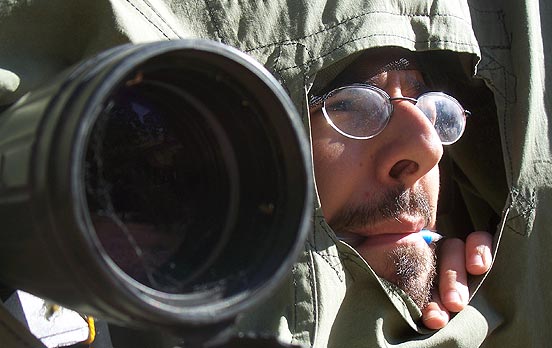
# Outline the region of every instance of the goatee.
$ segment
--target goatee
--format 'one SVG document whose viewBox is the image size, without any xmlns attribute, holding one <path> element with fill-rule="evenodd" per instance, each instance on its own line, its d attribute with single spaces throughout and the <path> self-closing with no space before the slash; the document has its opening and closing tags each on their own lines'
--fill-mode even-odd
<svg viewBox="0 0 552 348">
<path fill-rule="evenodd" d="M 374 199 L 359 207 L 348 207 L 344 209 L 330 222 L 330 226 L 339 234 L 347 234 L 359 228 L 364 228 L 377 225 L 380 221 L 393 220 L 399 221 L 402 215 L 418 216 L 426 220 L 426 226 L 430 222 L 433 209 L 429 202 L 427 194 L 420 188 L 411 188 L 397 187 L 396 189 L 389 191 L 379 199 Z M 431 291 L 436 272 L 436 264 L 434 248 L 420 248 L 413 245 L 400 245 L 388 252 L 387 270 L 391 270 L 385 278 L 408 294 L 420 308 L 424 308 L 431 299 Z"/>
<path fill-rule="evenodd" d="M 395 271 L 395 278 L 388 280 L 407 293 L 419 308 L 423 308 L 431 301 L 431 291 L 436 273 L 436 261 L 434 248 L 427 248 L 421 249 L 411 245 L 402 245 L 395 248 L 389 252 L 389 260 Z"/>
</svg>

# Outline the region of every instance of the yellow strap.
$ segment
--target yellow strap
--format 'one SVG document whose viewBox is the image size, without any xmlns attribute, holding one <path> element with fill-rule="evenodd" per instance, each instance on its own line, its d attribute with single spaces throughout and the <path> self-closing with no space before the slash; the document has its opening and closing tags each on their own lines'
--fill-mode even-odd
<svg viewBox="0 0 552 348">
<path fill-rule="evenodd" d="M 86 344 L 90 344 L 94 341 L 95 337 L 95 325 L 94 318 L 91 316 L 86 316 L 85 319 L 88 325 L 89 329 L 89 334 L 88 338 L 84 341 L 81 343 Z"/>
</svg>

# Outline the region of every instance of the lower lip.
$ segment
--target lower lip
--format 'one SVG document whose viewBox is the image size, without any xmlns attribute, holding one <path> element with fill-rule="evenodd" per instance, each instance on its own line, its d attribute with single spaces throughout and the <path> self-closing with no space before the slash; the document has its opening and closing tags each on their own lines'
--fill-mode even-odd
<svg viewBox="0 0 552 348">
<path fill-rule="evenodd" d="M 406 233 L 400 234 L 388 234 L 374 235 L 367 237 L 363 243 L 371 245 L 394 244 L 414 243 L 422 242 L 423 244 L 427 244 L 419 233 Z"/>
</svg>

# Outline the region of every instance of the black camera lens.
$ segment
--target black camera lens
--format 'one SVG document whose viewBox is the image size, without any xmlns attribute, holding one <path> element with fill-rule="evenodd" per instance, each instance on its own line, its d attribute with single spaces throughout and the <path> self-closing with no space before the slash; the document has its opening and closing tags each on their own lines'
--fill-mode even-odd
<svg viewBox="0 0 552 348">
<path fill-rule="evenodd" d="M 286 225 L 298 222 L 284 218 L 287 210 L 301 208 L 289 195 L 294 183 L 289 173 L 286 144 L 274 133 L 278 122 L 265 117 L 267 113 L 277 112 L 279 106 L 251 92 L 251 88 L 226 71 L 198 61 L 184 62 L 181 57 L 174 55 L 151 60 L 133 70 L 109 93 L 89 135 L 84 167 L 84 182 L 89 220 L 106 262 L 127 286 L 166 304 L 193 305 L 212 303 L 222 298 L 240 298 L 252 288 L 267 281 L 281 265 L 277 260 L 284 257 L 293 239 L 283 238 Z"/>
<path fill-rule="evenodd" d="M 203 327 L 219 330 L 228 325 L 241 313 L 268 296 L 287 275 L 300 251 L 309 229 L 312 204 L 312 181 L 308 145 L 301 120 L 291 101 L 279 84 L 259 63 L 243 53 L 222 44 L 201 40 L 176 40 L 115 47 L 79 64 L 60 75 L 58 79 L 3 113 L 2 125 L 8 134 L 20 134 L 17 138 L 0 139 L 0 150 L 4 155 L 2 165 L 15 179 L 6 182 L 0 216 L 9 228 L 3 234 L 4 242 L 0 247 L 0 262 L 9 266 L 1 269 L 0 277 L 5 283 L 86 313 L 126 326 L 168 329 L 178 333 Z"/>
<path fill-rule="evenodd" d="M 95 125 L 88 148 L 86 164 L 86 189 L 91 218 L 98 237 L 109 258 L 127 275 L 147 287 L 169 293 L 181 293 L 197 277 L 211 268 L 233 227 L 237 202 L 237 184 L 236 162 L 231 145 L 218 121 L 201 101 L 182 91 L 176 93 L 169 88 L 146 81 L 121 88 L 107 102 Z"/>
</svg>

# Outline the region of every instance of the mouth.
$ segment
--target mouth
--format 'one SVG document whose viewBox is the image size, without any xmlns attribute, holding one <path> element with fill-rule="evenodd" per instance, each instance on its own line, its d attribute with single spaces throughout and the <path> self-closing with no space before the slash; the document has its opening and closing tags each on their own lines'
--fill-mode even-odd
<svg viewBox="0 0 552 348">
<path fill-rule="evenodd" d="M 387 245 L 412 244 L 412 243 L 417 244 L 423 242 L 424 245 L 428 245 L 427 244 L 418 230 L 417 232 L 405 233 L 397 233 L 381 234 L 365 237 L 362 243 L 368 245 L 372 246 Z"/>
<path fill-rule="evenodd" d="M 364 226 L 354 227 L 348 230 L 351 233 L 360 235 L 366 237 L 371 237 L 379 235 L 392 234 L 407 234 L 416 233 L 423 229 L 428 227 L 430 221 L 422 216 L 418 215 L 402 214 L 392 219 L 382 219 L 376 222 Z"/>
<path fill-rule="evenodd" d="M 419 233 L 422 232 L 430 232 L 427 229 L 427 222 L 423 219 L 415 217 L 406 217 L 402 219 L 383 221 L 375 225 L 344 232 L 338 232 L 338 238 L 354 247 L 361 245 L 370 245 L 374 246 L 388 244 L 395 244 L 418 243 L 429 244 L 427 233 Z"/>
<path fill-rule="evenodd" d="M 360 246 L 362 244 L 368 244 L 374 246 L 388 244 L 404 244 L 409 242 L 413 242 L 417 243 L 422 241 L 427 244 L 426 240 L 423 235 L 419 232 L 414 232 L 410 233 L 398 233 L 380 234 L 366 237 L 361 235 L 339 236 L 339 240 L 343 241 L 350 245 L 354 247 Z"/>
</svg>

